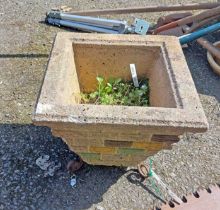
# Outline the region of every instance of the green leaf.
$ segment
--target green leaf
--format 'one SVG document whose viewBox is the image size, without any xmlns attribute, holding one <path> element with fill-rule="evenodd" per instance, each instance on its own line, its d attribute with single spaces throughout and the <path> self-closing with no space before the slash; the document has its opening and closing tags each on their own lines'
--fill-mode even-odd
<svg viewBox="0 0 220 210">
<path fill-rule="evenodd" d="M 112 86 L 114 84 L 115 80 L 114 78 L 109 78 L 108 83 L 110 83 Z"/>
<path fill-rule="evenodd" d="M 103 83 L 104 79 L 105 78 L 101 77 L 97 76 L 96 78 L 99 84 Z"/>
<path fill-rule="evenodd" d="M 115 79 L 115 82 L 113 83 L 118 84 L 123 80 L 121 78 L 119 78 Z"/>
<path fill-rule="evenodd" d="M 148 80 L 141 80 L 140 84 L 140 88 L 135 88 L 132 82 L 124 82 L 121 78 L 117 78 L 115 79 L 111 78 L 107 81 L 105 81 L 103 77 L 99 76 L 95 79 L 97 79 L 98 85 L 97 90 L 91 93 L 87 94 L 82 94 L 82 101 L 86 103 L 91 103 L 108 105 L 116 105 L 137 106 L 148 106 L 149 104 L 149 91 Z"/>
<path fill-rule="evenodd" d="M 98 96 L 98 92 L 96 91 L 97 92 L 90 93 L 89 97 L 93 99 L 97 97 Z"/>
</svg>

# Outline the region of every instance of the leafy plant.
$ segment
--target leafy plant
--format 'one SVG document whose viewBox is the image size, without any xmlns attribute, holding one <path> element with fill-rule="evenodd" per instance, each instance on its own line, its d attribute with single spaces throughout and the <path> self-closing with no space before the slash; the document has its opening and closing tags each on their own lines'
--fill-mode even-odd
<svg viewBox="0 0 220 210">
<path fill-rule="evenodd" d="M 116 105 L 137 106 L 148 106 L 149 104 L 149 91 L 148 80 L 144 80 L 140 82 L 139 87 L 139 88 L 135 87 L 132 82 L 125 82 L 121 79 L 119 78 L 113 79 L 115 78 L 111 78 L 107 81 L 102 77 L 99 76 L 95 79 L 97 79 L 98 86 L 97 84 L 97 90 L 93 92 L 89 93 L 83 93 L 81 94 L 83 103 L 92 103 L 106 105 Z"/>
</svg>

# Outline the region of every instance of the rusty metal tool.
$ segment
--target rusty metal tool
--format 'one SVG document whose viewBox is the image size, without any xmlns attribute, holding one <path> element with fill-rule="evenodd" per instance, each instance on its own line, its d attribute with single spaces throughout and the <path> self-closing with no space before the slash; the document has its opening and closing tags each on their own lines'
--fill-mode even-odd
<svg viewBox="0 0 220 210">
<path fill-rule="evenodd" d="M 206 49 L 214 56 L 219 59 L 220 59 L 220 49 L 216 47 L 210 42 L 207 40 L 203 38 L 199 38 L 198 40 L 197 38 L 197 42 Z"/>
<path fill-rule="evenodd" d="M 220 59 L 215 56 L 208 51 L 207 53 L 207 57 L 208 61 L 214 72 L 220 76 Z M 214 46 L 218 49 L 220 50 L 220 41 L 216 41 L 218 42 L 213 43 L 213 47 Z"/>
<path fill-rule="evenodd" d="M 190 12 L 183 12 L 181 13 L 172 13 L 168 15 L 160 17 L 157 22 L 157 27 L 160 27 L 167 24 L 178 20 L 189 16 L 192 16 L 192 13 Z"/>
<path fill-rule="evenodd" d="M 153 12 L 172 11 L 177 11 L 196 10 L 211 9 L 220 6 L 220 2 L 216 2 L 214 3 L 201 3 L 187 4 L 169 5 L 151 6 L 141 7 L 125 8 L 109 9 L 91 10 L 79 11 L 75 11 L 71 12 L 72 14 L 83 15 L 98 15 L 115 14 L 119 14 L 138 13 Z"/>
<path fill-rule="evenodd" d="M 161 206 L 160 210 L 220 210 L 220 189 L 219 185 L 215 185 L 207 189 L 201 190 L 185 197 L 182 199 L 185 201 L 180 204 L 175 204 L 171 202 L 169 202 L 166 204 Z"/>
<path fill-rule="evenodd" d="M 214 21 L 215 21 L 220 18 L 220 14 L 213 16 L 209 18 L 207 18 L 201 21 L 194 21 L 192 26 L 190 28 L 186 33 L 190 33 L 193 32 L 198 29 Z"/>
<path fill-rule="evenodd" d="M 220 60 L 220 49 L 215 46 L 210 42 L 204 38 L 200 37 L 202 38 L 197 39 L 197 42 L 204 48 L 208 50 L 206 51 L 208 51 L 214 56 L 218 59 Z M 183 27 L 183 31 L 186 33 L 192 28 L 185 26 L 187 27 Z"/>
<path fill-rule="evenodd" d="M 157 34 L 163 31 L 180 26 L 185 25 L 192 23 L 196 21 L 202 21 L 206 19 L 220 14 L 220 6 L 213 9 L 207 10 L 199 14 L 194 15 L 178 20 L 162 26 L 157 28 L 153 31 L 153 34 Z"/>
</svg>

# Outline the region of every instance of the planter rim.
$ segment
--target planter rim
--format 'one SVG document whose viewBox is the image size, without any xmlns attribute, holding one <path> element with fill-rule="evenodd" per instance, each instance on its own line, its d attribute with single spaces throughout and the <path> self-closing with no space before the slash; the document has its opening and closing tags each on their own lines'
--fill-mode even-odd
<svg viewBox="0 0 220 210">
<path fill-rule="evenodd" d="M 138 126 L 154 127 L 168 129 L 178 129 L 193 132 L 205 132 L 208 128 L 208 123 L 201 104 L 192 78 L 185 60 L 178 38 L 167 36 L 153 36 L 149 35 L 145 36 L 130 35 L 91 34 L 64 32 L 59 32 L 56 37 L 51 54 L 47 69 L 42 86 L 33 115 L 33 123 L 40 124 L 56 123 L 61 121 L 65 123 L 75 123 L 84 125 L 89 124 L 122 124 Z M 65 59 L 66 53 L 68 53 L 73 43 L 80 43 L 91 44 L 100 43 L 118 45 L 116 44 L 136 45 L 138 44 L 143 45 L 160 46 L 167 58 L 166 63 L 173 90 L 174 90 L 177 108 L 149 107 L 118 106 L 104 105 L 77 104 L 73 105 L 68 102 L 62 103 L 62 95 L 59 97 L 56 96 L 57 91 L 64 88 L 65 83 L 60 87 L 54 79 L 61 78 L 67 70 L 65 65 L 61 68 L 59 58 Z M 49 95 L 46 86 L 53 87 L 54 89 Z M 62 51 L 57 46 L 69 46 Z M 52 68 L 49 64 L 53 62 L 58 64 Z M 96 110 L 94 106 L 99 106 L 99 111 Z"/>
</svg>

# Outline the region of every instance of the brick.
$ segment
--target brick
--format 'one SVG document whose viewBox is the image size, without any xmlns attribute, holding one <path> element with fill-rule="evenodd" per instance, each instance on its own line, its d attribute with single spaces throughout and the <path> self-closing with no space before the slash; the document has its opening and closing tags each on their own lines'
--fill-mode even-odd
<svg viewBox="0 0 220 210">
<path fill-rule="evenodd" d="M 164 144 L 163 143 L 159 143 L 155 142 L 156 143 L 152 142 L 154 143 L 150 142 L 133 142 L 132 146 L 133 148 L 146 149 L 149 151 L 156 151 L 164 148 Z"/>
<path fill-rule="evenodd" d="M 151 153 L 147 153 L 147 151 L 145 155 L 132 155 L 132 161 L 136 163 L 139 163 L 145 160 L 150 156 L 153 154 Z"/>
<path fill-rule="evenodd" d="M 54 130 L 52 131 L 53 135 L 58 136 L 62 136 L 64 135 L 70 137 L 81 137 L 79 138 L 83 137 L 87 137 L 89 136 L 88 133 L 88 132 L 73 131 L 66 131 L 58 130 Z"/>
<path fill-rule="evenodd" d="M 72 146 L 104 146 L 102 139 L 98 139 L 98 138 L 96 139 L 66 139 L 68 145 L 69 143 Z"/>
<path fill-rule="evenodd" d="M 89 152 L 88 147 L 84 146 L 85 147 L 81 146 L 76 147 L 78 146 L 74 146 L 72 147 L 71 145 L 71 149 L 75 152 L 77 153 L 82 152 L 88 152 L 88 150 Z"/>
<path fill-rule="evenodd" d="M 168 149 L 168 150 L 172 149 L 172 145 L 176 143 L 177 142 L 164 142 L 163 145 L 163 149 Z"/>
<path fill-rule="evenodd" d="M 101 156 L 101 160 L 106 161 L 120 161 L 118 162 L 124 161 L 128 161 L 130 160 L 130 156 L 128 155 L 121 155 L 117 154 L 113 155 L 107 154 L 102 154 Z"/>
<path fill-rule="evenodd" d="M 144 154 L 147 152 L 143 149 L 129 148 L 118 148 L 118 154 L 127 155 L 143 154 Z"/>
<path fill-rule="evenodd" d="M 139 162 L 135 163 L 132 161 L 114 160 L 116 161 L 110 160 L 105 160 L 104 165 L 109 166 L 121 166 L 123 167 L 128 166 L 132 166 L 137 165 L 137 163 Z M 94 165 L 103 165 L 103 160 L 95 160 L 93 161 L 90 162 L 88 160 L 87 163 Z"/>
<path fill-rule="evenodd" d="M 100 160 L 100 154 L 98 153 L 90 153 L 80 152 L 82 153 L 78 153 L 81 158 L 87 160 L 85 161 L 92 160 Z"/>
<path fill-rule="evenodd" d="M 140 132 L 138 132 L 135 134 L 130 134 L 129 130 L 127 133 L 120 133 L 119 136 L 119 140 L 122 139 L 124 139 L 128 141 L 149 141 L 151 140 L 151 136 L 152 135 L 148 134 L 147 135 Z"/>
<path fill-rule="evenodd" d="M 110 140 L 105 140 L 104 143 L 105 146 L 110 147 L 131 147 L 132 146 L 132 142 L 130 141 L 124 141 Z"/>
<path fill-rule="evenodd" d="M 129 130 L 125 133 L 124 131 L 120 131 L 117 133 L 113 132 L 115 131 L 110 131 L 107 133 L 102 134 L 103 138 L 108 140 L 119 141 L 149 141 L 151 140 L 151 136 L 153 135 L 149 134 L 146 134 L 148 135 L 141 133 L 143 132 L 137 131 L 135 133 L 131 130 L 130 132 Z"/>
<path fill-rule="evenodd" d="M 106 154 L 114 154 L 116 152 L 116 148 L 112 147 L 90 147 L 89 150 L 91 152 L 99 153 Z"/>
<path fill-rule="evenodd" d="M 61 137 L 66 143 L 72 147 L 81 146 L 97 146 L 99 147 L 104 146 L 104 141 L 100 138 L 80 138 L 72 137 L 67 135 L 66 136 L 64 132 Z"/>
<path fill-rule="evenodd" d="M 174 144 L 174 142 L 178 142 L 179 141 L 179 137 L 174 135 L 153 135 L 151 139 L 153 141 L 161 142 L 172 141 Z"/>
</svg>

